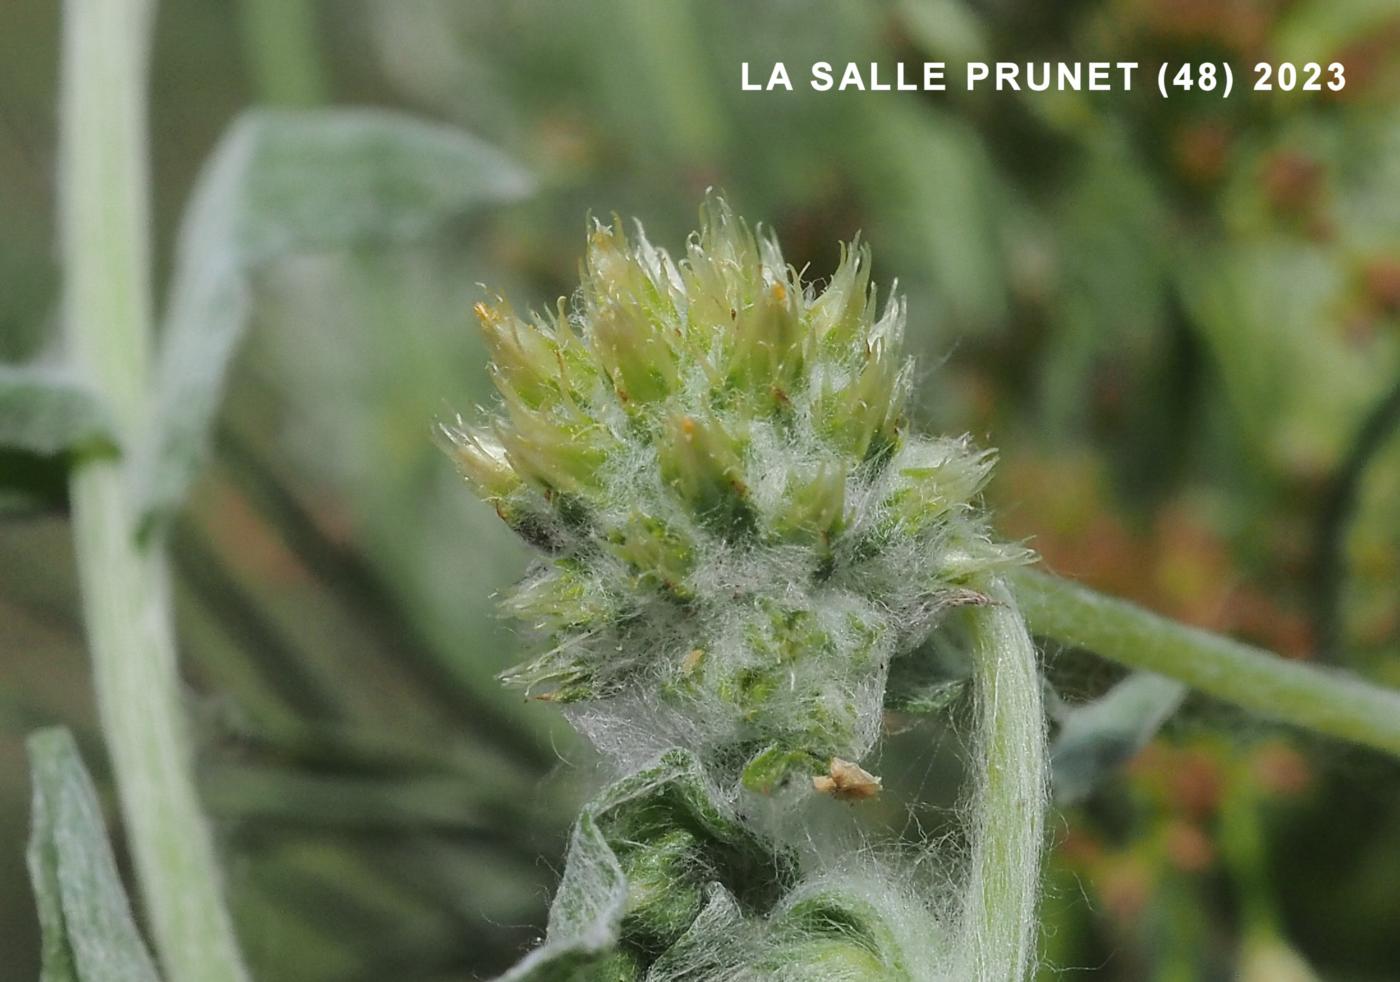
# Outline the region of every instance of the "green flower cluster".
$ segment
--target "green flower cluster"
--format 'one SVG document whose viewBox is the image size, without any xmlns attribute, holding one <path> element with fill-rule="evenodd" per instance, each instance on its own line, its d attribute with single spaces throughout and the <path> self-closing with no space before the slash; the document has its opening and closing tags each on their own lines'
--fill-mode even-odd
<svg viewBox="0 0 1400 982">
<path fill-rule="evenodd" d="M 547 314 L 520 317 L 503 301 L 477 308 L 504 411 L 479 425 L 444 424 L 443 440 L 470 484 L 543 558 L 505 604 L 543 638 L 544 653 L 505 675 L 535 696 L 569 705 L 574 721 L 603 749 L 638 762 L 670 746 L 690 746 L 712 765 L 750 766 L 747 783 L 769 791 L 794 768 L 822 772 L 832 757 L 859 760 L 876 738 L 890 660 L 924 638 L 942 611 L 985 599 L 972 587 L 986 571 L 1023 560 L 1025 551 L 993 543 L 974 503 L 993 461 L 960 440 L 911 434 L 903 413 L 912 373 L 901 351 L 906 310 L 897 297 L 878 309 L 865 247 L 849 246 L 831 280 L 820 290 L 784 261 L 775 239 L 736 218 L 721 199 L 711 198 L 680 260 L 616 225 L 593 225 L 578 295 Z"/>
</svg>

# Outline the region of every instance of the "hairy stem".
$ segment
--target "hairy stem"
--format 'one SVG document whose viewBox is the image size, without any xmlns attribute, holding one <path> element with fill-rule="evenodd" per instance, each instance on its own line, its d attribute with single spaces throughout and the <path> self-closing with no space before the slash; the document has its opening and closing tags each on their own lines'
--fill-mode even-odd
<svg viewBox="0 0 1400 982">
<path fill-rule="evenodd" d="M 1016 982 L 1027 977 L 1034 962 L 1035 923 L 1047 788 L 1045 725 L 1035 649 L 1010 591 L 998 580 L 988 592 L 996 603 L 973 610 L 973 663 L 978 706 L 978 754 L 982 770 L 974 799 L 972 818 L 973 849 L 961 944 L 970 964 L 966 976 L 979 982 Z"/>
<path fill-rule="evenodd" d="M 1269 652 L 1176 622 L 1062 579 L 1024 569 L 1014 574 L 1013 585 L 1032 629 L 1041 636 L 1084 648 L 1132 667 L 1176 678 L 1210 695 L 1274 719 L 1400 756 L 1400 693 L 1365 682 L 1347 673 L 1286 660 Z"/>
<path fill-rule="evenodd" d="M 239 982 L 246 979 L 222 897 L 211 838 L 194 789 L 175 664 L 175 650 L 163 550 L 138 544 L 133 518 L 129 456 L 78 462 L 71 477 L 73 529 L 86 628 L 92 655 L 97 704 L 146 909 L 166 976 L 180 982 Z M 148 178 L 145 87 L 153 5 L 149 0 L 68 0 L 65 4 L 61 120 L 60 223 L 63 249 L 65 329 L 75 367 L 110 406 L 123 447 L 129 450 L 145 430 L 151 318 Z"/>
</svg>

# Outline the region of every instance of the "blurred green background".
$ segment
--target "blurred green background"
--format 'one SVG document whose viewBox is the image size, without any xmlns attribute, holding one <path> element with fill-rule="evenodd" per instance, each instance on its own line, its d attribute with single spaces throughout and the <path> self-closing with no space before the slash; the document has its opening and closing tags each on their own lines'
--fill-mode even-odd
<svg viewBox="0 0 1400 982">
<path fill-rule="evenodd" d="M 414 246 L 295 257 L 258 274 L 255 328 L 236 364 L 211 466 L 174 535 L 174 569 L 189 707 L 200 735 L 200 777 L 221 838 L 241 932 L 259 979 L 464 979 L 499 971 L 539 934 L 575 807 L 598 777 L 588 752 L 545 705 L 523 704 L 492 681 L 526 643 L 494 616 L 492 595 L 523 571 L 526 551 L 464 488 L 428 436 L 432 420 L 491 398 L 469 309 L 489 285 L 521 307 L 550 303 L 575 283 L 586 214 L 639 216 L 656 243 L 678 247 L 711 185 L 779 234 L 789 259 L 819 279 L 857 230 L 875 246 L 876 278 L 908 293 L 923 423 L 1001 448 L 991 495 L 1004 534 L 1028 539 L 1053 569 L 1188 621 L 1400 687 L 1400 15 L 1391 0 L 1025 0 L 476 2 L 472 0 L 172 0 L 161 5 L 154 53 L 152 122 L 159 277 L 167 277 L 174 233 L 200 165 L 236 113 L 252 104 L 388 106 L 455 125 L 502 149 L 537 179 L 530 198 L 456 222 Z M 1158 740 L 1085 802 L 1057 814 L 1043 937 L 1046 979 L 1400 979 L 1400 768 L 1371 754 L 1282 731 L 1195 697 Z M 64 514 L 28 512 L 0 520 L 0 975 L 35 978 L 38 934 L 22 867 L 28 792 L 21 737 L 46 721 L 71 724 L 99 778 L 107 770 L 93 716 Z M 58 6 L 49 0 L 7 0 L 0 8 L 0 361 L 52 357 L 58 287 L 53 224 Z M 741 93 L 738 65 L 778 59 L 800 74 L 810 61 L 962 61 L 1139 60 L 1146 80 L 1162 60 L 1231 61 L 1240 80 L 1255 61 L 1343 61 L 1349 83 L 1341 93 L 1103 94 Z M 882 753 L 895 792 L 880 803 L 893 827 L 936 824 L 957 799 L 957 756 L 945 726 L 907 721 Z M 1119 673 L 1080 652 L 1051 650 L 1048 670 L 1068 703 L 1101 693 Z"/>
</svg>

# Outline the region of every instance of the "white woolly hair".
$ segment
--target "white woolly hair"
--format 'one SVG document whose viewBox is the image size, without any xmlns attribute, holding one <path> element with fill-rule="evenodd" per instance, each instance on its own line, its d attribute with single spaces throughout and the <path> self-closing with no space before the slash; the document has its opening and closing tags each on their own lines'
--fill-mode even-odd
<svg viewBox="0 0 1400 982">
<path fill-rule="evenodd" d="M 482 429 L 446 429 L 469 477 L 483 459 L 509 472 L 509 489 L 474 480 L 507 520 L 547 553 L 505 604 L 545 641 L 545 653 L 505 676 L 540 697 L 570 705 L 569 716 L 599 749 L 628 767 L 667 746 L 684 745 L 734 765 L 770 744 L 813 758 L 861 759 L 877 739 L 889 661 L 919 643 L 946 609 L 983 600 L 969 584 L 981 574 L 1024 559 L 1025 551 L 993 543 L 975 503 L 993 460 L 966 441 L 910 433 L 902 411 L 913 370 L 901 354 L 906 308 L 896 295 L 878 315 L 867 250 L 854 244 L 821 292 L 784 261 L 775 238 L 745 225 L 714 198 L 679 263 L 638 233 L 630 242 L 617 227 L 594 226 L 583 281 L 571 314 L 523 321 L 504 307 L 482 309 L 507 414 Z"/>
<path fill-rule="evenodd" d="M 1044 729 L 1034 651 L 998 572 L 1029 554 L 993 540 L 978 500 L 994 459 L 964 439 L 913 434 L 903 412 L 913 370 L 901 353 L 906 309 L 897 295 L 878 310 L 866 248 L 852 244 L 822 290 L 785 262 L 773 236 L 750 228 L 713 197 L 681 260 L 614 225 L 593 225 L 581 288 L 569 309 L 523 321 L 503 303 L 479 309 L 505 411 L 478 427 L 444 426 L 447 443 L 469 481 L 523 537 L 540 548 L 542 558 L 505 604 L 543 640 L 544 652 L 505 677 L 564 707 L 570 721 L 625 775 L 679 746 L 699 756 L 719 799 L 779 851 L 817 834 L 797 814 L 813 782 L 789 777 L 817 772 L 834 758 L 860 762 L 878 740 L 890 661 L 919 645 L 950 609 L 967 608 L 978 719 L 966 823 L 971 843 L 958 889 L 916 882 L 868 848 L 806 849 L 801 879 L 766 915 L 741 917 L 719 883 L 688 934 L 651 964 L 646 979 L 971 979 L 998 982 L 1023 978 L 1032 964 L 1034 907 L 1045 798 Z M 766 807 L 753 791 L 755 772 L 775 778 Z"/>
</svg>

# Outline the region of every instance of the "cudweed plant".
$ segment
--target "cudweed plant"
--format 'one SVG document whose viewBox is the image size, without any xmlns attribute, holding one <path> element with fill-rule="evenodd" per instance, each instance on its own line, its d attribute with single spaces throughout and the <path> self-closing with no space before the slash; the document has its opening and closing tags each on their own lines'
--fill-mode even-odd
<svg viewBox="0 0 1400 982">
<path fill-rule="evenodd" d="M 625 776 L 590 805 L 579 825 L 545 945 L 512 973 L 511 978 L 1015 979 L 1029 969 L 1045 780 L 1044 728 L 1033 648 L 1002 575 L 1030 558 L 1022 547 L 995 542 L 977 500 L 993 461 L 964 438 L 929 437 L 911 430 L 904 411 L 912 370 L 902 351 L 906 307 L 897 295 L 878 303 L 868 249 L 854 242 L 821 290 L 785 262 L 775 238 L 747 225 L 714 196 L 680 260 L 615 225 L 593 224 L 576 301 L 543 315 L 518 316 L 504 300 L 477 306 L 503 411 L 483 423 L 443 425 L 443 439 L 471 486 L 542 558 L 505 604 L 540 636 L 543 652 L 503 678 L 555 704 Z M 880 779 L 862 766 L 878 738 L 890 667 L 962 607 L 979 703 L 979 785 L 967 811 L 973 846 L 958 896 L 930 896 L 879 862 L 834 861 L 838 848 L 815 840 L 800 818 L 814 794 L 856 802 L 879 793 Z"/>
<path fill-rule="evenodd" d="M 988 982 L 1023 979 L 1033 970 L 1037 895 L 1048 770 L 1041 679 L 1026 619 L 1037 633 L 1169 678 L 1142 673 L 1064 722 L 1055 757 L 1070 794 L 1093 778 L 1091 763 L 1140 748 L 1180 703 L 1184 683 L 1262 714 L 1400 755 L 1400 699 L 1392 692 L 1180 625 L 1028 568 L 1030 552 L 996 540 L 978 500 L 993 458 L 964 439 L 917 434 L 903 412 L 913 376 L 901 349 L 906 309 L 897 296 L 878 304 L 866 247 L 852 243 L 822 289 L 785 262 L 775 238 L 744 223 L 714 196 L 679 259 L 616 224 L 592 224 L 578 294 L 547 313 L 520 317 L 503 299 L 477 307 L 502 405 L 480 421 L 442 424 L 439 435 L 471 486 L 540 556 L 504 605 L 539 637 L 539 654 L 503 677 L 535 698 L 556 703 L 620 775 L 580 816 L 544 943 L 506 976 L 510 979 L 971 979 Z M 891 670 L 929 659 L 931 636 L 955 652 L 976 704 L 963 856 L 941 856 L 944 873 L 913 878 L 914 864 L 859 846 L 815 816 L 824 796 L 855 803 L 879 794 L 881 779 L 867 768 L 887 705 L 947 709 L 946 680 L 911 697 L 891 686 Z"/>
<path fill-rule="evenodd" d="M 616 778 L 580 814 L 544 943 L 507 975 L 511 980 L 1022 979 L 1031 971 L 1047 768 L 1041 680 L 1028 630 L 1146 671 L 1062 718 L 1053 760 L 1061 798 L 1084 792 L 1101 761 L 1140 748 L 1191 687 L 1275 719 L 1400 757 L 1400 695 L 1191 628 L 1028 568 L 1029 552 L 995 540 L 978 500 L 993 459 L 967 441 L 916 434 L 902 411 L 911 387 L 899 298 L 877 304 L 867 249 L 853 244 L 821 290 L 785 263 L 773 237 L 747 227 L 715 197 L 679 260 L 615 226 L 594 225 L 575 302 L 523 319 L 502 300 L 479 308 L 502 404 L 494 417 L 441 427 L 443 439 L 472 486 L 541 557 L 506 605 L 541 638 L 538 656 L 505 676 L 537 698 L 555 702 L 612 763 Z M 195 791 L 192 738 L 182 708 L 164 545 L 167 524 L 203 460 L 224 374 L 249 310 L 248 271 L 288 252 L 412 237 L 443 217 L 526 193 L 530 182 L 496 153 L 461 134 L 380 113 L 254 114 L 234 128 L 210 162 L 185 220 L 162 331 L 154 331 L 145 150 L 145 72 L 152 7 L 148 0 L 70 0 L 66 3 L 60 196 L 70 378 L 27 367 L 0 372 L 0 445 L 66 466 L 96 698 L 155 958 L 147 950 L 105 838 L 100 805 L 70 737 L 52 731 L 31 740 L 35 810 L 29 857 L 44 940 L 44 978 L 239 981 L 247 976 L 222 894 L 214 840 Z M 829 798 L 858 805 L 881 791 L 871 758 L 886 705 L 946 709 L 947 679 L 911 693 L 893 675 L 939 678 L 930 650 L 952 652 L 977 704 L 964 817 L 968 848 L 933 875 L 834 828 Z M 1254 948 L 1279 962 L 1264 918 Z"/>
</svg>

